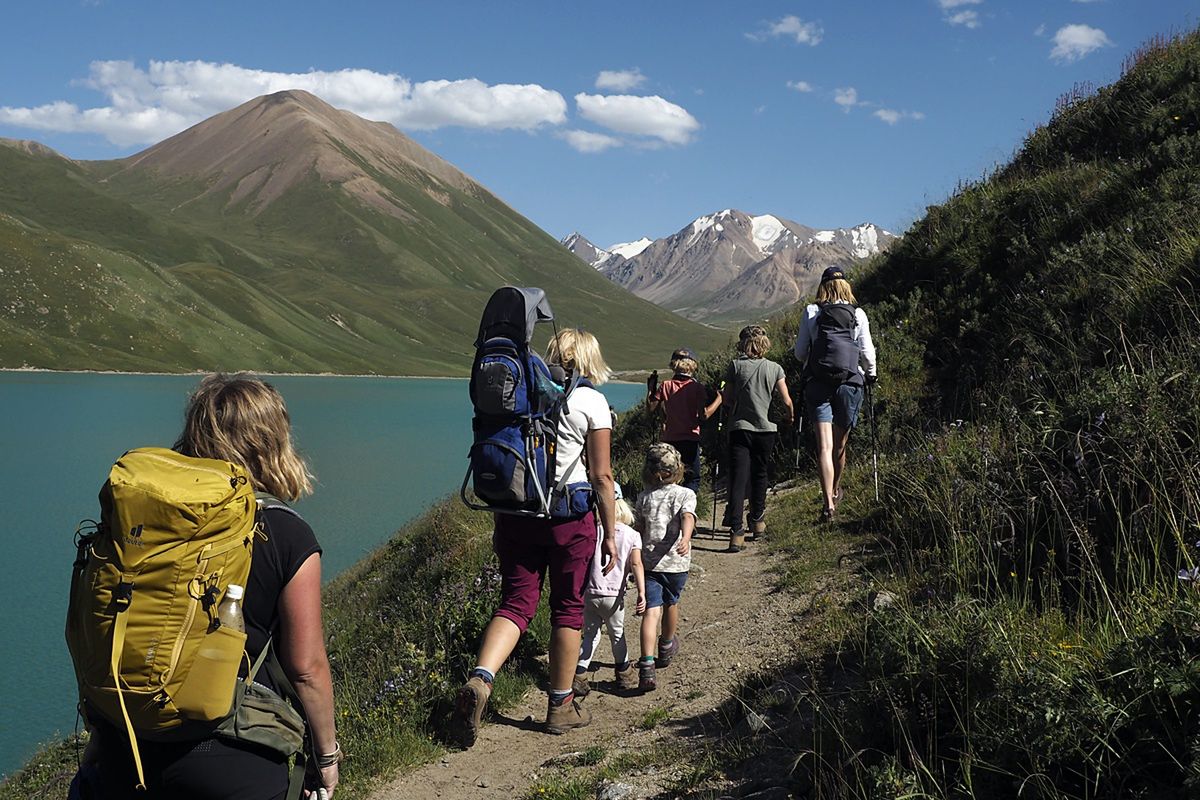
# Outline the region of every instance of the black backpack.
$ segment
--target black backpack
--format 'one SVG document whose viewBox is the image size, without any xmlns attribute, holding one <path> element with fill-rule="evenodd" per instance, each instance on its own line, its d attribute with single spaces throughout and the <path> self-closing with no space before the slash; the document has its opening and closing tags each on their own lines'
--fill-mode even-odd
<svg viewBox="0 0 1200 800">
<path fill-rule="evenodd" d="M 859 368 L 860 346 L 853 336 L 856 323 L 856 306 L 844 303 L 828 303 L 821 306 L 817 318 L 817 329 L 808 362 L 808 370 L 811 377 L 828 384 L 861 383 L 862 379 Z"/>
</svg>

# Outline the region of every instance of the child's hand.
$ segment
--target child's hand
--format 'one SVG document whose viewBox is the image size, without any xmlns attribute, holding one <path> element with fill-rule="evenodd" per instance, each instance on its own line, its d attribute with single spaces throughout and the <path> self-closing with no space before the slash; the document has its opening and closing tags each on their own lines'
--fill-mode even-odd
<svg viewBox="0 0 1200 800">
<path fill-rule="evenodd" d="M 680 541 L 675 550 L 676 553 L 681 556 L 686 556 L 690 551 L 690 537 L 683 537 Z"/>
<path fill-rule="evenodd" d="M 636 605 L 635 607 L 636 615 L 643 615 L 646 609 L 646 600 L 644 595 L 638 594 Z"/>
</svg>

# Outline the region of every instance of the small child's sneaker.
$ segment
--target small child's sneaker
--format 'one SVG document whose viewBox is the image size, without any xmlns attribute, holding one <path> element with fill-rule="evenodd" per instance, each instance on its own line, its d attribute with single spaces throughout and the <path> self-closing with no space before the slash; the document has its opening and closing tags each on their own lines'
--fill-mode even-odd
<svg viewBox="0 0 1200 800">
<path fill-rule="evenodd" d="M 643 661 L 638 663 L 638 691 L 643 692 L 650 692 L 656 690 L 656 671 L 655 662 L 651 661 L 647 662 Z"/>
<path fill-rule="evenodd" d="M 662 668 L 668 667 L 679 649 L 679 643 L 677 635 L 669 642 L 664 644 L 660 641 L 658 649 L 659 654 L 655 661 L 655 667 Z"/>
</svg>

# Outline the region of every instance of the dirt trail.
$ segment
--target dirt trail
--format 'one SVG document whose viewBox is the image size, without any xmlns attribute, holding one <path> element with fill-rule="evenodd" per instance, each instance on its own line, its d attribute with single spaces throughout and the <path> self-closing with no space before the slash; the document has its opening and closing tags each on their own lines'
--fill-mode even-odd
<svg viewBox="0 0 1200 800">
<path fill-rule="evenodd" d="M 537 689 L 529 691 L 518 705 L 502 714 L 491 713 L 474 748 L 453 753 L 387 783 L 374 793 L 373 800 L 423 800 L 435 798 L 518 798 L 559 757 L 593 747 L 636 751 L 655 742 L 696 737 L 717 723 L 708 715 L 725 700 L 743 677 L 787 660 L 798 632 L 797 617 L 802 603 L 796 597 L 774 591 L 770 573 L 773 557 L 754 544 L 738 555 L 724 553 L 728 535 L 719 532 L 712 538 L 704 521 L 695 536 L 692 572 L 681 601 L 681 651 L 670 667 L 658 671 L 658 690 L 644 695 L 618 696 L 613 679 L 611 652 L 606 634 L 593 664 L 591 693 L 584 702 L 594 716 L 590 726 L 557 737 L 539 731 L 546 712 L 546 695 Z M 632 658 L 637 658 L 640 618 L 632 612 L 634 592 L 627 599 L 626 633 Z M 658 773 L 624 778 L 650 795 L 670 776 Z M 667 717 L 647 731 L 641 724 L 652 711 Z"/>
</svg>

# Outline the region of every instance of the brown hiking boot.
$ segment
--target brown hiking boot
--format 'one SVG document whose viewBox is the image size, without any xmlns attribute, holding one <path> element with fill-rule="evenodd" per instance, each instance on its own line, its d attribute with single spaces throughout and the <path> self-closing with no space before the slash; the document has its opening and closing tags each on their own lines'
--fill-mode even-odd
<svg viewBox="0 0 1200 800">
<path fill-rule="evenodd" d="M 491 693 L 491 685 L 476 675 L 470 678 L 458 693 L 452 719 L 452 733 L 458 743 L 465 748 L 470 748 L 476 741 L 481 725 L 482 717 Z"/>
<path fill-rule="evenodd" d="M 634 663 L 630 662 L 628 666 L 624 670 L 616 669 L 615 674 L 617 686 L 619 690 L 630 692 L 637 690 L 639 686 L 639 678 L 638 671 Z"/>
<path fill-rule="evenodd" d="M 764 516 L 752 521 L 751 532 L 753 538 L 757 538 L 765 534 L 766 529 L 765 516 Z"/>
<path fill-rule="evenodd" d="M 745 535 L 741 532 L 731 532 L 729 544 L 726 550 L 729 553 L 738 553 L 745 549 Z"/>
<path fill-rule="evenodd" d="M 573 679 L 572 689 L 576 696 L 580 698 L 586 697 L 590 692 L 590 684 L 587 672 L 585 672 L 576 674 Z"/>
<path fill-rule="evenodd" d="M 547 718 L 545 724 L 545 732 L 552 734 L 562 734 L 572 729 L 587 726 L 591 721 L 591 713 L 583 707 L 575 697 L 571 697 L 569 700 L 558 705 L 548 704 Z"/>
</svg>

